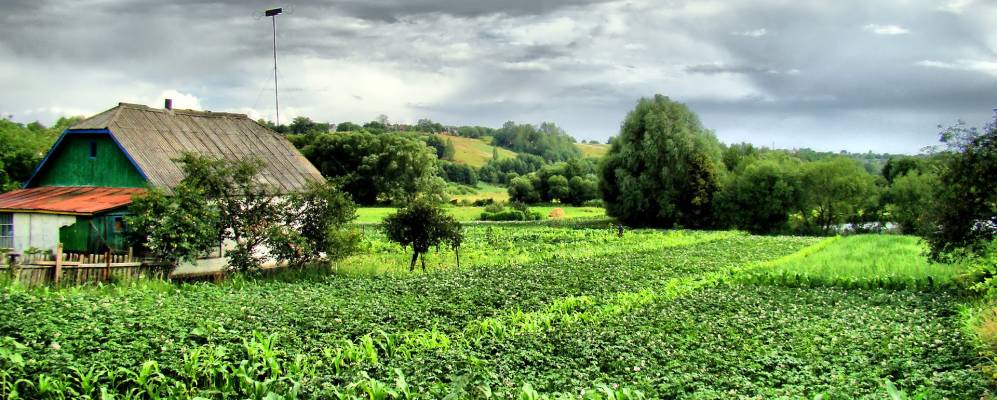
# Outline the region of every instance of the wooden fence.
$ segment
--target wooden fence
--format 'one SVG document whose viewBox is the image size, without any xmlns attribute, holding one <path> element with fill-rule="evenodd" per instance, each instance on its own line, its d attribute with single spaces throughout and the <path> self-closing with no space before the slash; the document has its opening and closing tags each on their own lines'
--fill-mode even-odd
<svg viewBox="0 0 997 400">
<path fill-rule="evenodd" d="M 60 243 L 52 253 L 46 253 L 25 255 L 23 259 L 11 265 L 9 259 L 0 261 L 0 273 L 27 286 L 39 286 L 51 283 L 58 285 L 118 281 L 143 277 L 164 278 L 169 276 L 170 268 L 151 260 L 145 260 L 135 257 L 130 249 L 127 254 L 112 254 L 64 253 Z"/>
</svg>

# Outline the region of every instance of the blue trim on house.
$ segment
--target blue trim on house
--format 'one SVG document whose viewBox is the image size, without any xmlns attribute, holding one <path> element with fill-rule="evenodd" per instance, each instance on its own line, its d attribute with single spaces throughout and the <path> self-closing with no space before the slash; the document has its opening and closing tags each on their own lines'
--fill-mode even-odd
<svg viewBox="0 0 997 400">
<path fill-rule="evenodd" d="M 110 130 L 106 129 L 68 129 L 63 132 L 36 168 L 29 179 L 21 186 L 26 189 L 35 179 L 49 159 L 59 147 L 66 136 L 71 135 L 94 134 L 104 134 L 109 136 L 114 142 L 133 166 L 146 181 L 148 181 L 148 177 L 142 169 L 138 165 L 129 153 L 124 148 Z"/>
</svg>

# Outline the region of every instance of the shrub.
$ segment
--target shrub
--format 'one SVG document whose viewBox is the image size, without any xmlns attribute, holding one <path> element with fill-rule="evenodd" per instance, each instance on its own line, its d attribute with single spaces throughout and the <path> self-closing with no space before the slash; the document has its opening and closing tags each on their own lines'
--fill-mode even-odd
<svg viewBox="0 0 997 400">
<path fill-rule="evenodd" d="M 591 199 L 593 200 L 588 200 L 582 203 L 581 206 L 586 207 L 596 207 L 603 208 L 605 204 L 604 204 L 603 200 L 599 199 Z"/>
<path fill-rule="evenodd" d="M 406 246 L 412 246 L 413 254 L 410 264 L 410 271 L 414 270 L 417 259 L 428 251 L 430 247 L 446 243 L 452 246 L 457 253 L 459 265 L 459 248 L 463 237 L 461 224 L 445 211 L 429 202 L 422 200 L 417 200 L 385 219 L 383 225 L 383 230 L 390 241 Z M 425 272 L 425 259 L 422 258 L 422 268 Z"/>
<path fill-rule="evenodd" d="M 532 211 L 525 212 L 513 209 L 511 210 L 506 210 L 494 213 L 490 212 L 483 212 L 480 217 L 480 220 L 485 221 L 535 221 L 543 219 L 542 215 L 538 212 Z"/>
<path fill-rule="evenodd" d="M 496 203 L 492 202 L 485 206 L 484 210 L 485 212 L 494 213 L 502 212 L 505 208 L 504 204 Z"/>
</svg>

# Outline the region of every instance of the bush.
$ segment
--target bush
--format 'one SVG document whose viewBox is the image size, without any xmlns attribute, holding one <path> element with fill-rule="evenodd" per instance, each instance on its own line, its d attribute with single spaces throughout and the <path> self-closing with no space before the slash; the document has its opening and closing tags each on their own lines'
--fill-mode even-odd
<svg viewBox="0 0 997 400">
<path fill-rule="evenodd" d="M 486 198 L 484 199 L 478 199 L 474 201 L 471 205 L 478 207 L 490 205 L 495 203 L 495 200 L 492 198 Z"/>
<path fill-rule="evenodd" d="M 603 208 L 604 204 L 603 200 L 599 199 L 591 199 L 593 200 L 588 200 L 582 203 L 581 206 L 586 207 L 594 207 Z"/>
<path fill-rule="evenodd" d="M 518 210 L 511 209 L 493 213 L 485 211 L 481 215 L 479 219 L 483 221 L 535 221 L 543 219 L 542 215 L 538 212 L 532 211 L 525 212 Z"/>
<path fill-rule="evenodd" d="M 499 203 L 496 203 L 492 202 L 485 206 L 484 211 L 486 212 L 495 213 L 502 212 L 505 208 L 505 206 Z"/>
</svg>

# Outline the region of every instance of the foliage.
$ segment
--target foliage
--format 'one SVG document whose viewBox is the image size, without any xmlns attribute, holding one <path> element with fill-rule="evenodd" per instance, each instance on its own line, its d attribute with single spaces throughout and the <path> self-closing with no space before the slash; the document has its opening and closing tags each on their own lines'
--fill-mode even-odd
<svg viewBox="0 0 997 400">
<path fill-rule="evenodd" d="M 514 158 L 494 158 L 481 167 L 479 174 L 480 179 L 487 182 L 507 184 L 515 177 L 529 174 L 542 168 L 547 163 L 544 159 L 536 155 L 520 153 Z"/>
<path fill-rule="evenodd" d="M 80 116 L 70 118 L 60 118 L 52 127 L 46 127 L 40 123 L 19 124 L 0 117 L 0 192 L 16 189 L 32 175 L 40 161 L 62 132 L 81 120 Z"/>
<path fill-rule="evenodd" d="M 435 122 L 430 119 L 420 119 L 413 128 L 417 131 L 428 133 L 434 133 L 443 132 L 447 130 L 442 124 Z"/>
<path fill-rule="evenodd" d="M 505 206 L 495 203 L 486 207 L 479 217 L 480 221 L 537 221 L 543 219 L 543 215 L 536 211 L 532 211 L 522 203 L 514 203 L 514 206 L 507 209 Z M 562 217 L 564 213 L 562 209 L 561 213 Z"/>
<path fill-rule="evenodd" d="M 221 216 L 217 204 L 210 202 L 203 189 L 186 185 L 178 185 L 170 195 L 154 189 L 134 198 L 129 208 L 131 214 L 125 217 L 126 225 L 130 228 L 127 232 L 130 242 L 135 246 L 143 249 L 149 255 L 175 265 L 181 262 L 193 262 L 199 257 L 220 246 Z"/>
<path fill-rule="evenodd" d="M 803 208 L 804 190 L 800 173 L 801 163 L 797 160 L 775 154 L 759 158 L 747 157 L 736 162 L 737 168 L 727 177 L 722 190 L 717 196 L 717 209 L 721 219 L 730 226 L 756 233 L 767 233 L 785 230 L 788 222 L 790 213 Z"/>
<path fill-rule="evenodd" d="M 942 141 L 948 149 L 941 167 L 936 205 L 933 214 L 932 223 L 936 228 L 927 235 L 934 256 L 964 248 L 972 250 L 987 244 L 992 238 L 997 237 L 997 166 L 997 113 L 993 121 L 982 129 L 968 128 L 962 124 L 951 127 L 941 134 Z"/>
<path fill-rule="evenodd" d="M 436 155 L 420 139 L 403 135 L 380 135 L 364 132 L 343 133 L 318 135 L 303 145 L 302 152 L 319 170 L 325 177 L 338 183 L 340 188 L 350 194 L 357 203 L 367 205 L 382 202 L 404 203 L 420 196 L 442 197 L 443 182 L 437 176 Z"/>
<path fill-rule="evenodd" d="M 473 186 L 478 184 L 478 175 L 474 168 L 466 165 L 441 160 L 439 163 L 440 167 L 440 176 L 448 182 L 458 183 Z"/>
<path fill-rule="evenodd" d="M 897 223 L 902 233 L 924 235 L 932 231 L 931 211 L 935 200 L 935 193 L 940 184 L 938 176 L 930 172 L 920 172 L 915 169 L 911 169 L 906 172 L 892 178 L 892 183 L 884 193 L 883 200 L 889 211 L 891 220 Z"/>
<path fill-rule="evenodd" d="M 877 194 L 874 178 L 856 162 L 844 157 L 820 159 L 803 165 L 802 181 L 805 195 L 801 212 L 805 226 L 813 226 L 821 232 L 826 234 L 831 232 L 836 226 L 874 206 Z"/>
<path fill-rule="evenodd" d="M 350 255 L 356 251 L 360 238 L 356 231 L 347 227 L 348 223 L 356 218 L 356 206 L 347 195 L 327 182 L 310 182 L 304 191 L 289 194 L 283 206 L 282 219 L 280 224 L 272 226 L 268 235 L 267 242 L 270 252 L 276 259 L 298 267 L 338 260 Z"/>
<path fill-rule="evenodd" d="M 218 241 L 231 240 L 234 244 L 234 248 L 226 252 L 229 268 L 242 271 L 257 269 L 264 260 L 260 247 L 267 240 L 269 231 L 280 221 L 281 206 L 277 198 L 279 194 L 274 187 L 260 181 L 257 177 L 265 164 L 261 159 L 250 157 L 244 159 L 230 160 L 190 153 L 185 153 L 177 160 L 185 176 L 179 184 L 202 192 L 209 203 L 217 207 L 219 216 L 218 233 L 214 236 Z"/>
<path fill-rule="evenodd" d="M 687 106 L 657 94 L 653 99 L 642 98 L 633 111 L 629 113 L 602 164 L 600 186 L 608 214 L 629 224 L 640 225 L 702 227 L 711 226 L 713 222 L 713 196 L 718 190 L 723 169 L 720 144 L 712 133 L 702 127 L 697 117 Z"/>
<path fill-rule="evenodd" d="M 597 165 L 595 159 L 573 159 L 568 161 L 545 165 L 536 172 L 512 180 L 509 184 L 509 194 L 511 200 L 527 203 L 534 203 L 540 201 L 551 202 L 555 201 L 577 205 L 598 197 L 598 186 L 596 174 Z M 527 181 L 532 188 L 526 186 Z"/>
<path fill-rule="evenodd" d="M 545 161 L 563 161 L 581 157 L 581 151 L 574 145 L 575 139 L 553 123 L 544 122 L 537 126 L 529 124 L 520 124 L 510 121 L 503 124 L 502 128 L 496 130 L 492 133 L 493 139 L 491 144 L 512 150 L 516 152 L 531 154 L 542 157 Z"/>
<path fill-rule="evenodd" d="M 430 247 L 437 246 L 444 242 L 456 250 L 458 250 L 462 241 L 462 227 L 455 219 L 439 207 L 424 201 L 416 201 L 401 209 L 393 215 L 384 220 L 383 229 L 388 239 L 405 247 L 412 246 L 413 253 L 409 269 L 414 270 L 417 258 L 429 251 Z M 425 272 L 425 257 L 423 257 L 422 268 Z"/>
<path fill-rule="evenodd" d="M 358 131 L 362 129 L 362 126 L 359 125 L 349 121 L 337 124 L 336 129 L 337 132 L 345 132 Z"/>
</svg>

